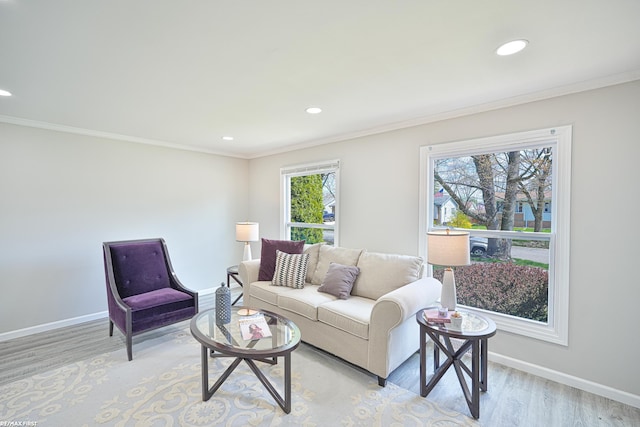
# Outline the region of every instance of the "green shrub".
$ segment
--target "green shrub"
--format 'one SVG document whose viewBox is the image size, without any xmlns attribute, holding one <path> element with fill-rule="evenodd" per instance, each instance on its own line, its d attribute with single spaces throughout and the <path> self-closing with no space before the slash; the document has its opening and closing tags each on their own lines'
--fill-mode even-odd
<svg viewBox="0 0 640 427">
<path fill-rule="evenodd" d="M 452 227 L 459 228 L 471 229 L 472 228 L 472 224 L 468 217 L 461 211 L 457 209 L 456 214 L 452 220 L 448 222 L 448 225 Z"/>
<path fill-rule="evenodd" d="M 319 173 L 314 175 L 300 176 L 291 178 L 291 219 L 294 222 L 307 223 L 322 223 L 323 217 L 323 188 L 322 177 Z M 307 244 L 319 243 L 323 241 L 323 232 L 321 229 L 301 228 L 296 228 L 291 229 L 291 240 L 305 240 Z"/>
<path fill-rule="evenodd" d="M 321 229 L 303 228 L 292 227 L 291 232 L 291 240 L 297 241 L 298 240 L 304 240 L 306 244 L 311 244 L 318 243 L 323 241 L 323 234 Z"/>
</svg>

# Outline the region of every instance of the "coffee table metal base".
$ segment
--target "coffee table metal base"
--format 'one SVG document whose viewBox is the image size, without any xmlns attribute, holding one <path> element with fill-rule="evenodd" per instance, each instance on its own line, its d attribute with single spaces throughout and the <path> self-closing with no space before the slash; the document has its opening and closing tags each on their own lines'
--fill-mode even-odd
<svg viewBox="0 0 640 427">
<path fill-rule="evenodd" d="M 291 352 L 287 353 L 283 356 L 284 360 L 284 397 L 279 393 L 273 385 L 260 370 L 256 365 L 254 361 L 255 360 L 273 365 L 277 363 L 277 357 L 266 359 L 262 358 L 258 359 L 242 357 L 237 357 L 214 384 L 209 389 L 209 370 L 208 366 L 209 360 L 209 350 L 206 346 L 201 346 L 202 372 L 202 401 L 208 401 L 241 362 L 245 361 L 250 368 L 285 413 L 290 413 L 291 409 Z M 219 353 L 213 354 L 212 351 L 211 357 L 234 357 Z"/>
</svg>

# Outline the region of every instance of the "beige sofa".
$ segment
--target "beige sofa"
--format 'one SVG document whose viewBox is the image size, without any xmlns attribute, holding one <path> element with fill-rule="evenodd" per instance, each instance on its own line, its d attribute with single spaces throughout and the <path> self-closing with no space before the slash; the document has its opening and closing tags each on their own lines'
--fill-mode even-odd
<svg viewBox="0 0 640 427">
<path fill-rule="evenodd" d="M 258 281 L 261 260 L 243 261 L 239 267 L 239 273 L 244 286 L 243 305 L 272 311 L 294 321 L 301 331 L 303 341 L 329 352 L 378 376 L 378 383 L 383 387 L 389 374 L 419 349 L 419 328 L 414 315 L 419 309 L 434 304 L 441 291 L 441 283 L 436 279 L 422 276 L 424 266 L 421 258 L 417 257 L 369 252 L 364 250 L 318 245 L 310 245 L 304 250 L 309 256 L 304 288 L 300 289 L 272 285 L 271 281 Z M 333 295 L 318 291 L 332 262 L 337 264 L 357 266 L 360 270 L 350 295 L 347 299 L 340 299 Z"/>
</svg>

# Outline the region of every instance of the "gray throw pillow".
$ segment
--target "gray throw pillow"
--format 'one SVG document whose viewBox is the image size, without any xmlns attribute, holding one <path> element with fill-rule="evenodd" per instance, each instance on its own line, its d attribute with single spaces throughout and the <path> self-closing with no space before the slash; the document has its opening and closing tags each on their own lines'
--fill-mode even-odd
<svg viewBox="0 0 640 427">
<path fill-rule="evenodd" d="M 334 263 L 330 263 L 327 273 L 322 283 L 318 289 L 318 292 L 324 292 L 335 296 L 341 299 L 348 299 L 350 295 L 353 285 L 360 271 L 358 267 L 354 266 L 350 266 Z"/>
</svg>

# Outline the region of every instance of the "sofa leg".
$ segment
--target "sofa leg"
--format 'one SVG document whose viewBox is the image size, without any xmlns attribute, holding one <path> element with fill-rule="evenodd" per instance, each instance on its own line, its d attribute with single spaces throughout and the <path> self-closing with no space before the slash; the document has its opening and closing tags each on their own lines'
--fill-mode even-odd
<svg viewBox="0 0 640 427">
<path fill-rule="evenodd" d="M 380 387 L 385 387 L 387 379 L 382 377 L 378 376 L 378 383 Z"/>
<path fill-rule="evenodd" d="M 109 320 L 109 336 L 113 336 L 114 323 L 113 322 L 110 318 Z"/>
</svg>

